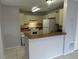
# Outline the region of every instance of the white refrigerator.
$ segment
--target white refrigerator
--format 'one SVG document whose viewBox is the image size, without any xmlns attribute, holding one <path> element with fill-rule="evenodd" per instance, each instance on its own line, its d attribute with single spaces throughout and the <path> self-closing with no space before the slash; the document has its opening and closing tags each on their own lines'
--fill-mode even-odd
<svg viewBox="0 0 79 59">
<path fill-rule="evenodd" d="M 55 19 L 44 19 L 43 22 L 43 33 L 48 33 L 56 31 L 55 30 L 55 26 L 56 22 Z"/>
</svg>

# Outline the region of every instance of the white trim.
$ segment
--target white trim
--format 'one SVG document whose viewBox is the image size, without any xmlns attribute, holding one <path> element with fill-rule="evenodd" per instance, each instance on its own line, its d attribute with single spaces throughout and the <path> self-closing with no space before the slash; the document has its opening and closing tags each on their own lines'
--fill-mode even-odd
<svg viewBox="0 0 79 59">
<path fill-rule="evenodd" d="M 71 51 L 66 53 L 54 56 L 55 57 L 50 57 L 49 59 L 57 58 L 58 57 L 70 54 L 76 51 L 79 51 L 76 49 L 75 51 L 75 49 Z"/>
<path fill-rule="evenodd" d="M 64 53 L 63 55 L 67 55 L 73 53 L 74 51 L 78 51 L 74 49 L 74 50 Z"/>
<path fill-rule="evenodd" d="M 49 59 L 58 58 L 56 57 L 63 56 L 63 53 L 60 54 L 49 58 L 47 59 Z"/>
<path fill-rule="evenodd" d="M 76 51 L 78 51 L 78 49 L 73 49 Z"/>
</svg>

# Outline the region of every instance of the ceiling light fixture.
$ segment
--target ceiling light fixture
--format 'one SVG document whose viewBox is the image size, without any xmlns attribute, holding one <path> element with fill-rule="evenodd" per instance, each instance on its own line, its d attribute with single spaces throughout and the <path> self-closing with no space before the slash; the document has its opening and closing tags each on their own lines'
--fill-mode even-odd
<svg viewBox="0 0 79 59">
<path fill-rule="evenodd" d="M 31 9 L 34 10 L 38 7 L 35 6 Z"/>
<path fill-rule="evenodd" d="M 32 12 L 35 12 L 40 10 L 40 8 L 36 8 L 35 10 L 32 10 Z"/>
<path fill-rule="evenodd" d="M 49 5 L 55 1 L 52 0 L 46 0 L 46 3 Z"/>
<path fill-rule="evenodd" d="M 39 8 L 35 6 L 35 7 L 32 8 L 32 12 L 35 12 L 40 10 L 40 8 Z"/>
</svg>

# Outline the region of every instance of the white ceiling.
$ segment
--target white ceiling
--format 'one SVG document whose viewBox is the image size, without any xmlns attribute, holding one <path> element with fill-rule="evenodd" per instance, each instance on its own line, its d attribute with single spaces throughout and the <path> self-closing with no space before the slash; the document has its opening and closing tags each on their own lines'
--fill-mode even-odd
<svg viewBox="0 0 79 59">
<path fill-rule="evenodd" d="M 55 8 L 60 8 L 63 4 L 63 0 L 54 0 L 55 2 L 50 5 L 52 6 L 48 6 L 46 2 L 46 0 L 3 0 L 1 1 L 3 5 L 15 6 L 19 6 L 22 10 L 31 11 L 31 9 L 33 6 L 37 6 L 42 9 L 40 10 L 42 11 L 48 11 Z"/>
</svg>

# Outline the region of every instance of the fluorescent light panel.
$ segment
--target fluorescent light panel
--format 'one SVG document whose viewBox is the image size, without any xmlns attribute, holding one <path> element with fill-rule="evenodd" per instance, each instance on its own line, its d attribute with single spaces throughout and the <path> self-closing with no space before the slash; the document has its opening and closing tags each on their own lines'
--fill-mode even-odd
<svg viewBox="0 0 79 59">
<path fill-rule="evenodd" d="M 31 9 L 34 10 L 37 8 L 37 7 L 36 6 Z"/>
<path fill-rule="evenodd" d="M 40 10 L 40 8 L 39 8 L 35 6 L 35 7 L 32 8 L 32 12 L 35 12 Z"/>
<path fill-rule="evenodd" d="M 32 12 L 35 12 L 40 10 L 40 8 L 36 8 L 35 10 L 32 10 Z"/>
</svg>

